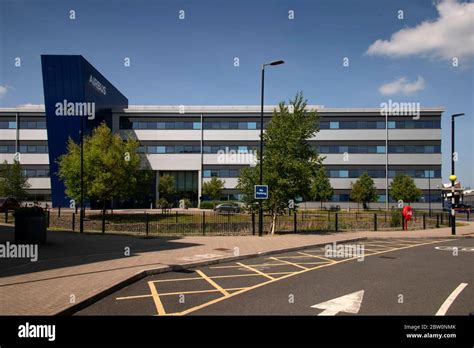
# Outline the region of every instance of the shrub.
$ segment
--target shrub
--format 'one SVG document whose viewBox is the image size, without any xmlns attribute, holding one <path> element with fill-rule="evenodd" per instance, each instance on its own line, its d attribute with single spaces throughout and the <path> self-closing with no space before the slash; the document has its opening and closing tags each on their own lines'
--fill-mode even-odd
<svg viewBox="0 0 474 348">
<path fill-rule="evenodd" d="M 13 214 L 15 218 L 15 219 L 19 219 L 27 217 L 44 217 L 46 214 L 44 209 L 38 206 L 35 206 L 31 207 L 21 207 L 16 209 Z"/>
<path fill-rule="evenodd" d="M 186 209 L 190 208 L 192 204 L 191 203 L 190 199 L 186 198 L 184 198 L 181 200 L 184 207 Z"/>
<path fill-rule="evenodd" d="M 399 209 L 392 209 L 391 212 L 391 217 L 390 226 L 393 227 L 397 227 L 401 226 L 401 210 Z"/>
</svg>

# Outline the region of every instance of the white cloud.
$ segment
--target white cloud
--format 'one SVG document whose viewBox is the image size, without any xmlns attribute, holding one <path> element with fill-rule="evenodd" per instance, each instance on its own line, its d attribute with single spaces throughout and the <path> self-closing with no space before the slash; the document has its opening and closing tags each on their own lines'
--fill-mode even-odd
<svg viewBox="0 0 474 348">
<path fill-rule="evenodd" d="M 9 89 L 9 87 L 5 85 L 0 85 L 0 98 L 1 98 L 6 95 Z"/>
<path fill-rule="evenodd" d="M 383 95 L 389 95 L 402 94 L 407 95 L 412 94 L 425 88 L 425 83 L 424 79 L 420 76 L 418 76 L 417 80 L 413 82 L 409 82 L 406 77 L 402 77 L 394 81 L 384 84 L 379 87 L 379 92 Z"/>
<path fill-rule="evenodd" d="M 424 21 L 417 26 L 412 28 L 405 28 L 394 33 L 389 40 L 377 40 L 371 44 L 367 51 L 369 55 L 403 56 L 418 55 L 432 56 L 437 58 L 448 59 L 474 56 L 474 3 L 460 3 L 455 0 L 443 0 L 436 5 L 439 15 L 439 17 L 432 21 Z"/>
</svg>

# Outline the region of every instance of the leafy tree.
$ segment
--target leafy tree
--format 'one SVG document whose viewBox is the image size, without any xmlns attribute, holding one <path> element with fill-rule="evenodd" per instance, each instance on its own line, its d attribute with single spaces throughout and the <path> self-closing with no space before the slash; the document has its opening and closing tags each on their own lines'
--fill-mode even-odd
<svg viewBox="0 0 474 348">
<path fill-rule="evenodd" d="M 397 174 L 390 185 L 390 194 L 394 199 L 399 200 L 410 203 L 415 201 L 421 196 L 422 192 L 415 184 L 413 179 L 407 175 Z"/>
<path fill-rule="evenodd" d="M 323 166 L 321 166 L 317 172 L 312 183 L 311 190 L 311 198 L 317 201 L 321 201 L 321 210 L 324 201 L 327 201 L 331 199 L 334 193 L 334 191 L 331 186 L 330 181 Z"/>
<path fill-rule="evenodd" d="M 351 188 L 350 199 L 358 203 L 363 203 L 364 209 L 366 209 L 367 203 L 376 202 L 378 199 L 377 191 L 372 178 L 368 174 L 367 172 L 364 172 L 358 179 L 355 183 L 351 183 Z"/>
<path fill-rule="evenodd" d="M 304 98 L 302 93 L 298 93 L 294 99 L 290 100 L 291 110 L 283 101 L 279 104 L 278 109 L 274 111 L 273 116 L 266 129 L 263 138 L 265 144 L 263 166 L 263 183 L 269 186 L 269 198 L 263 202 L 264 209 L 272 214 L 271 234 L 275 232 L 277 216 L 283 214 L 289 205 L 289 200 L 294 199 L 299 196 L 304 197 L 311 187 L 311 179 L 315 174 L 320 165 L 322 160 L 308 141 L 319 131 L 318 124 L 319 119 L 316 113 L 306 110 L 307 102 Z M 255 167 L 247 168 L 241 172 L 237 188 L 244 194 L 244 200 L 247 205 L 255 205 L 254 194 L 254 185 L 259 184 L 260 165 L 258 161 Z"/>
<path fill-rule="evenodd" d="M 203 184 L 202 191 L 204 195 L 208 195 L 213 201 L 215 207 L 215 201 L 220 199 L 221 193 L 224 187 L 225 181 L 221 180 L 216 177 L 212 177 L 210 181 L 208 181 Z"/>
<path fill-rule="evenodd" d="M 173 176 L 165 174 L 160 177 L 159 180 L 158 189 L 160 198 L 158 203 L 159 207 L 163 210 L 170 209 L 171 207 L 171 203 L 173 200 L 175 193 L 176 195 L 175 181 Z"/>
<path fill-rule="evenodd" d="M 88 199 L 94 199 L 102 203 L 104 211 L 107 202 L 115 198 L 125 198 L 133 195 L 137 187 L 140 175 L 139 171 L 141 159 L 137 152 L 139 141 L 129 138 L 124 140 L 117 134 L 113 134 L 107 124 L 103 123 L 93 130 L 92 135 L 84 137 L 84 196 Z M 59 176 L 66 186 L 66 194 L 77 202 L 80 198 L 80 145 L 69 139 L 67 147 L 68 151 L 58 159 L 59 169 Z"/>
<path fill-rule="evenodd" d="M 27 199 L 28 195 L 26 190 L 30 188 L 31 185 L 28 183 L 28 179 L 23 173 L 23 171 L 19 162 L 15 160 L 11 165 L 5 160 L 0 167 L 0 196 L 10 197 L 14 198 L 18 201 L 21 202 Z"/>
</svg>

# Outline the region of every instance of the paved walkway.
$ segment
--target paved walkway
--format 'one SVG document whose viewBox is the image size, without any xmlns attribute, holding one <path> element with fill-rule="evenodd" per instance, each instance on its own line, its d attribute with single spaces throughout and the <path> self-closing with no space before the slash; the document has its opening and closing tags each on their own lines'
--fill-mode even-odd
<svg viewBox="0 0 474 348">
<path fill-rule="evenodd" d="M 264 253 L 280 251 L 336 241 L 339 242 L 364 238 L 452 237 L 449 227 L 431 230 L 378 232 L 368 231 L 297 235 L 265 236 L 211 236 L 165 237 L 147 239 L 128 236 L 72 233 L 52 231 L 48 232 L 48 244 L 40 247 L 38 261 L 32 262 L 26 259 L 0 259 L 0 315 L 51 315 L 59 313 L 77 304 L 101 293 L 145 271 L 155 272 L 166 271 L 178 266 L 188 266 L 232 258 L 236 256 L 243 257 Z M 13 240 L 13 230 L 11 226 L 0 225 L 0 245 Z M 474 222 L 466 226 L 457 227 L 457 236 L 474 236 Z"/>
</svg>

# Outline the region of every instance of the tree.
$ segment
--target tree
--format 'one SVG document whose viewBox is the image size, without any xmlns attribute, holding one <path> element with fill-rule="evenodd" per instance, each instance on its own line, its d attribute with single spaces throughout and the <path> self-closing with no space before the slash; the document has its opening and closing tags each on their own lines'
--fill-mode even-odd
<svg viewBox="0 0 474 348">
<path fill-rule="evenodd" d="M 137 152 L 139 141 L 129 138 L 124 140 L 117 134 L 113 134 L 106 124 L 102 123 L 94 129 L 91 136 L 84 137 L 84 196 L 88 199 L 94 199 L 103 204 L 104 211 L 107 202 L 115 198 L 126 198 L 134 194 L 139 180 L 139 173 L 141 158 Z M 59 176 L 66 186 L 66 195 L 77 202 L 80 198 L 80 145 L 69 139 L 67 147 L 67 153 L 58 158 Z"/>
<path fill-rule="evenodd" d="M 324 201 L 327 201 L 331 199 L 334 193 L 334 191 L 331 186 L 330 181 L 323 166 L 321 166 L 317 172 L 312 183 L 311 190 L 311 198 L 317 201 L 321 201 L 321 210 Z"/>
<path fill-rule="evenodd" d="M 166 210 L 171 208 L 171 203 L 176 192 L 175 185 L 175 181 L 173 176 L 165 174 L 160 177 L 158 186 L 159 196 L 160 198 L 158 204 L 162 210 Z"/>
<path fill-rule="evenodd" d="M 418 189 L 412 178 L 406 175 L 397 174 L 390 185 L 390 194 L 396 201 L 401 200 L 410 203 L 415 201 L 421 196 L 422 192 L 420 189 Z"/>
<path fill-rule="evenodd" d="M 284 102 L 279 103 L 278 109 L 274 111 L 273 116 L 266 129 L 263 138 L 265 144 L 263 166 L 263 183 L 269 186 L 269 198 L 263 202 L 264 209 L 272 215 L 271 233 L 275 232 L 277 216 L 283 214 L 285 209 L 289 208 L 289 201 L 299 196 L 304 197 L 311 187 L 311 181 L 320 165 L 322 160 L 308 141 L 319 131 L 318 124 L 319 119 L 316 113 L 306 110 L 307 102 L 304 98 L 302 93 L 298 93 L 294 99 L 290 101 L 291 110 Z M 237 188 L 244 194 L 244 201 L 251 206 L 257 204 L 254 198 L 254 185 L 259 183 L 260 164 L 258 159 L 256 166 L 241 171 Z"/>
<path fill-rule="evenodd" d="M 31 185 L 28 183 L 28 179 L 23 173 L 23 171 L 19 162 L 15 160 L 10 164 L 5 160 L 0 167 L 0 196 L 15 198 L 19 203 L 27 199 L 28 195 L 26 190 L 30 188 Z"/>
<path fill-rule="evenodd" d="M 215 201 L 220 199 L 221 193 L 224 187 L 225 181 L 221 180 L 216 177 L 212 177 L 210 181 L 204 183 L 203 186 L 202 191 L 204 195 L 207 195 L 213 200 L 214 204 L 214 208 L 215 206 Z"/>
<path fill-rule="evenodd" d="M 364 172 L 358 179 L 355 183 L 351 183 L 351 188 L 350 199 L 358 203 L 363 203 L 364 209 L 366 209 L 367 203 L 374 202 L 378 200 L 377 190 L 374 184 L 373 179 L 369 176 L 367 172 Z"/>
</svg>

